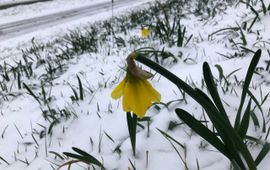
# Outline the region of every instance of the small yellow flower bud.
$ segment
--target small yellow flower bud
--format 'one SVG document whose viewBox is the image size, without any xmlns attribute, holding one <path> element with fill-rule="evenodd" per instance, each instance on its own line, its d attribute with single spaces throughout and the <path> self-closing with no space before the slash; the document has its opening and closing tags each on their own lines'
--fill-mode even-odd
<svg viewBox="0 0 270 170">
<path fill-rule="evenodd" d="M 142 38 L 146 38 L 150 36 L 150 31 L 148 27 L 143 27 L 141 30 L 141 34 Z"/>
</svg>

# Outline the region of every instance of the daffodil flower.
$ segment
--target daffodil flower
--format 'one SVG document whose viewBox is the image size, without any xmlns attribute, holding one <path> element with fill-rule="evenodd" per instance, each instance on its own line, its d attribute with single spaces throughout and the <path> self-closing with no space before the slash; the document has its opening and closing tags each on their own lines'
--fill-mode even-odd
<svg viewBox="0 0 270 170">
<path fill-rule="evenodd" d="M 152 74 L 143 70 L 136 66 L 135 62 L 134 61 L 134 57 L 136 56 L 133 52 L 132 54 L 128 56 L 127 60 L 128 66 L 126 76 L 116 87 L 112 92 L 110 96 L 114 99 L 118 99 L 123 96 L 123 102 L 122 100 L 123 110 L 126 112 L 132 112 L 138 116 L 139 118 L 143 118 L 147 110 L 152 104 L 154 102 L 160 102 L 161 98 L 161 96 L 152 86 L 147 80 L 148 78 L 152 77 Z"/>
<path fill-rule="evenodd" d="M 150 35 L 150 32 L 149 28 L 145 27 L 144 26 L 141 30 L 141 34 L 142 38 L 146 38 L 147 37 Z"/>
</svg>

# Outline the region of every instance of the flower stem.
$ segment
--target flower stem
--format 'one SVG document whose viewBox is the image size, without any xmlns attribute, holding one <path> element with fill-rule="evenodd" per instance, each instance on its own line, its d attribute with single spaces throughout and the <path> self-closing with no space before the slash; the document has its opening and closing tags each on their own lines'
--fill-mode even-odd
<svg viewBox="0 0 270 170">
<path fill-rule="evenodd" d="M 132 147 L 133 155 L 135 158 L 136 154 L 136 130 L 137 122 L 138 118 L 137 118 L 136 114 L 133 114 L 133 115 L 129 112 L 127 112 L 127 121 L 129 134 Z"/>
</svg>

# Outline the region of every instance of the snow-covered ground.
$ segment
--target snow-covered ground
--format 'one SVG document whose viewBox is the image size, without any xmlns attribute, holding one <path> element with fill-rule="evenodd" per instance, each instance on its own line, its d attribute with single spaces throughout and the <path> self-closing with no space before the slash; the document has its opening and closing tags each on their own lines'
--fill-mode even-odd
<svg viewBox="0 0 270 170">
<path fill-rule="evenodd" d="M 219 88 L 225 108 L 228 112 L 230 120 L 234 121 L 236 111 L 239 104 L 241 92 L 241 85 L 237 85 L 237 81 L 243 81 L 253 54 L 233 44 L 242 43 L 241 33 L 229 29 L 212 35 L 217 30 L 240 26 L 246 21 L 249 26 L 254 16 L 251 10 L 243 4 L 229 6 L 220 6 L 221 12 L 212 17 L 208 17 L 205 13 L 197 16 L 190 14 L 181 20 L 181 24 L 185 25 L 188 36 L 193 35 L 191 41 L 184 47 L 169 46 L 165 44 L 161 44 L 153 34 L 148 38 L 142 39 L 139 33 L 141 24 L 131 30 L 118 31 L 116 35 L 124 40 L 125 46 L 118 45 L 109 41 L 98 45 L 98 52 L 86 52 L 81 55 L 77 54 L 70 59 L 63 62 L 63 71 L 55 73 L 56 78 L 47 82 L 49 66 L 56 67 L 52 52 L 59 53 L 59 49 L 54 52 L 48 44 L 61 47 L 64 35 L 77 27 L 81 28 L 94 23 L 94 21 L 110 19 L 111 11 L 54 27 L 41 30 L 25 35 L 0 42 L 0 50 L 1 66 L 6 64 L 14 66 L 20 61 L 25 62 L 21 51 L 34 46 L 31 42 L 32 36 L 37 46 L 41 46 L 47 43 L 49 50 L 41 51 L 39 56 L 33 54 L 27 59 L 33 64 L 34 74 L 29 78 L 25 75 L 21 75 L 21 81 L 31 88 L 38 97 L 39 103 L 25 88 L 19 89 L 15 76 L 11 73 L 9 82 L 4 81 L 4 67 L 0 68 L 2 72 L 0 107 L 0 169 L 11 170 L 23 169 L 28 170 L 47 170 L 67 162 L 61 158 L 62 152 L 73 152 L 71 148 L 76 147 L 88 152 L 102 162 L 106 169 L 133 169 L 131 163 L 138 169 L 160 170 L 167 169 L 174 170 L 185 169 L 185 162 L 188 169 L 194 169 L 213 170 L 225 170 L 230 169 L 230 161 L 211 146 L 178 119 L 174 111 L 175 108 L 181 108 L 189 111 L 199 119 L 203 117 L 202 107 L 186 95 L 186 104 L 183 95 L 174 85 L 158 74 L 150 81 L 162 96 L 162 103 L 171 103 L 167 108 L 161 104 L 148 110 L 146 116 L 152 117 L 148 128 L 147 122 L 140 122 L 144 129 L 138 126 L 137 135 L 137 156 L 133 158 L 126 121 L 126 114 L 122 109 L 122 102 L 111 99 L 111 90 L 125 77 L 125 72 L 122 68 L 126 65 L 125 59 L 130 52 L 141 47 L 153 47 L 158 50 L 164 48 L 176 56 L 178 63 L 172 63 L 170 59 L 164 60 L 163 66 L 190 84 L 199 88 L 202 87 L 202 65 L 204 61 L 208 62 L 217 80 L 217 85 L 222 87 L 225 82 L 218 79 L 220 73 L 217 68 L 221 67 L 225 76 L 238 69 L 240 69 L 226 79 L 232 84 L 228 86 L 229 91 L 223 93 L 221 88 Z M 268 51 L 270 42 L 270 15 L 268 10 L 266 15 L 260 14 L 260 18 L 252 28 L 252 32 L 244 31 L 246 43 L 243 47 L 255 51 L 259 48 L 263 50 L 262 57 L 259 63 L 258 75 L 254 75 L 251 87 L 254 96 L 260 99 L 269 93 L 270 76 L 266 68 L 269 55 Z M 91 3 L 96 3 L 98 1 L 76 0 L 55 0 L 44 4 L 34 5 L 30 8 L 22 7 L 0 11 L 0 17 L 7 21 L 29 17 L 30 14 L 35 14 L 38 9 L 44 9 L 38 15 Z M 183 162 L 171 144 L 157 129 L 164 131 L 184 145 L 185 149 L 175 145 L 179 153 L 184 158 Z M 251 122 L 248 134 L 257 138 L 269 140 L 267 133 L 263 132 Z M 269 130 L 269 101 L 267 97 L 262 107 L 266 120 L 266 130 Z M 75 91 L 79 92 L 78 76 L 82 82 L 84 91 L 84 99 L 75 101 Z M 52 128 L 52 132 L 48 134 L 53 118 L 45 116 L 51 111 L 61 121 Z M 257 168 L 263 170 L 270 166 L 270 158 L 269 153 Z M 83 164 L 72 165 L 72 170 L 91 169 L 91 166 Z M 251 152 L 256 158 L 260 146 L 250 145 Z M 115 16 L 128 15 L 128 10 L 121 9 L 115 12 Z M 98 38 L 105 38 L 100 35 L 105 32 L 102 27 L 98 32 Z M 183 13 L 187 13 L 196 9 L 187 9 L 183 5 Z M 132 9 L 143 9 L 146 5 L 137 7 L 131 6 Z M 62 40 L 59 44 L 54 45 L 56 39 Z M 45 91 L 46 95 L 45 100 L 41 86 Z M 260 115 L 258 108 L 253 111 Z M 148 67 L 142 67 L 153 73 Z M 260 9 L 259 2 L 255 9 Z M 7 89 L 3 88 L 4 84 L 8 85 Z M 268 5 L 270 1 L 264 1 Z M 261 124 L 261 117 L 258 115 Z"/>
</svg>

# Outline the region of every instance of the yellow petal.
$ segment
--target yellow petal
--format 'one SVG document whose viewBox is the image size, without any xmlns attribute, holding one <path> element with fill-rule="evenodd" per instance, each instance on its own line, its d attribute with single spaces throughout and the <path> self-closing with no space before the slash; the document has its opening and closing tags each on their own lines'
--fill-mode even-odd
<svg viewBox="0 0 270 170">
<path fill-rule="evenodd" d="M 144 83 L 144 88 L 146 88 L 147 94 L 147 96 L 151 99 L 148 99 L 152 101 L 150 102 L 155 102 L 159 103 L 161 100 L 161 96 L 159 92 L 155 90 L 151 84 L 147 81 L 142 82 Z"/>
<path fill-rule="evenodd" d="M 143 81 L 148 81 L 146 80 L 137 79 L 139 80 L 135 83 L 134 88 L 135 90 L 136 88 L 137 93 L 132 94 L 135 95 L 136 95 L 136 99 L 135 104 L 133 110 L 133 111 L 137 116 L 141 118 L 144 117 L 145 114 L 148 108 L 151 104 L 151 103 L 147 98 L 143 85 Z"/>
<path fill-rule="evenodd" d="M 126 77 L 125 79 L 120 82 L 115 88 L 112 92 L 111 95 L 111 96 L 113 99 L 117 99 L 121 97 L 123 94 L 124 88 L 127 81 Z"/>
<path fill-rule="evenodd" d="M 152 104 L 154 102 L 160 102 L 161 96 L 152 86 L 146 79 L 142 79 L 132 74 L 127 73 L 127 75 L 124 80 L 120 82 L 112 92 L 111 94 L 112 98 L 117 99 L 123 96 L 122 107 L 123 105 L 123 110 L 126 112 L 132 112 L 138 116 L 138 117 L 143 118 L 147 110 Z"/>
<path fill-rule="evenodd" d="M 138 103 L 138 107 L 141 107 L 136 109 L 138 109 L 136 113 L 137 113 L 138 116 L 142 118 L 145 114 L 146 112 L 152 104 L 154 102 L 160 102 L 160 95 L 152 86 L 147 80 L 141 80 L 140 83 L 140 93 L 139 98 L 140 102 Z"/>
<path fill-rule="evenodd" d="M 130 76 L 125 86 L 123 94 L 123 110 L 127 112 L 131 112 L 135 113 L 138 117 L 143 118 L 147 110 L 152 104 L 152 102 L 160 102 L 160 95 L 151 85 L 147 80 L 140 79 L 136 77 L 132 76 L 131 78 Z"/>
<path fill-rule="evenodd" d="M 136 92 L 136 88 L 134 88 L 134 84 L 129 81 L 127 81 L 127 82 L 124 89 L 123 100 L 122 104 L 123 106 L 123 110 L 126 112 L 132 112 L 135 106 L 136 100 L 134 93 L 135 90 Z"/>
</svg>

